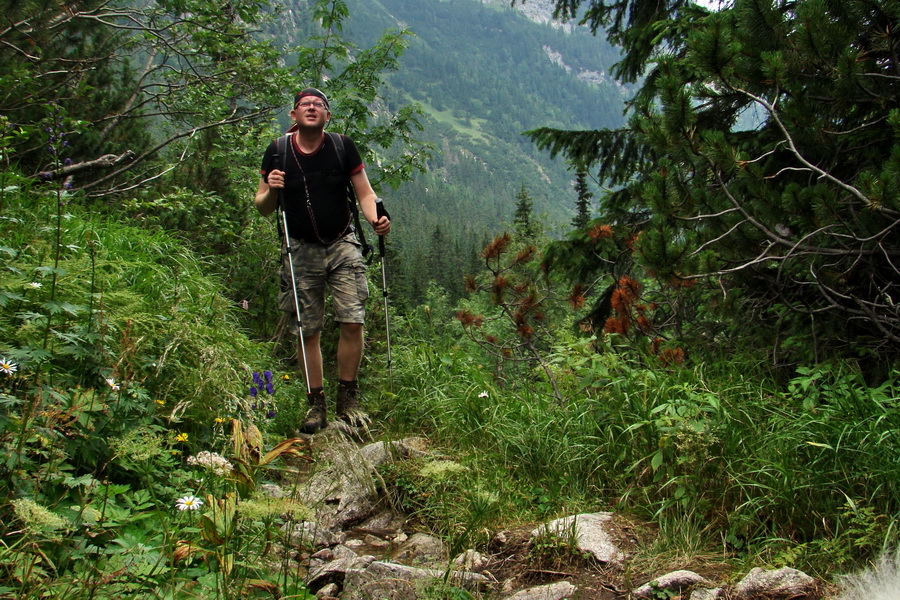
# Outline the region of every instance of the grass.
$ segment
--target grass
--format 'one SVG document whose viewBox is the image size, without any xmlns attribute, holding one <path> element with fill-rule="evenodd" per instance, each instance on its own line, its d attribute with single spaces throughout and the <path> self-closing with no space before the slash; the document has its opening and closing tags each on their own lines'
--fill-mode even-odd
<svg viewBox="0 0 900 600">
<path fill-rule="evenodd" d="M 896 517 L 900 506 L 900 410 L 897 377 L 871 387 L 850 364 L 801 368 L 786 386 L 778 385 L 747 356 L 683 367 L 665 366 L 633 349 L 574 337 L 564 310 L 546 312 L 554 322 L 552 341 L 540 347 L 563 396 L 560 402 L 540 369 L 487 355 L 465 337 L 444 297 L 433 290 L 426 306 L 391 316 L 393 373 L 384 368 L 384 332 L 372 326 L 364 371 L 367 399 L 385 438 L 426 435 L 447 459 L 387 467 L 381 475 L 421 527 L 443 537 L 453 552 L 486 547 L 494 532 L 582 512 L 612 509 L 643 526 L 639 556 L 629 568 L 648 572 L 693 567 L 700 571 L 791 565 L 821 576 L 857 569 L 897 543 Z M 242 330 L 224 286 L 188 248 L 169 235 L 125 224 L 115 215 L 22 190 L 3 197 L 0 232 L 7 243 L 0 248 L 0 356 L 17 369 L 0 375 L 0 488 L 4 525 L 0 535 L 0 593 L 23 597 L 157 597 L 154 585 L 174 596 L 239 597 L 253 580 L 304 593 L 292 570 L 262 569 L 248 558 L 264 552 L 278 535 L 281 517 L 247 503 L 269 471 L 249 463 L 247 443 L 269 448 L 291 431 L 289 417 L 264 418 L 272 406 L 296 410 L 297 388 L 263 344 L 251 340 Z M 201 451 L 213 451 L 240 467 L 240 477 L 209 478 L 186 461 Z M 277 387 L 264 409 L 247 395 L 251 371 L 273 370 Z M 175 511 L 175 500 L 189 494 L 204 501 L 204 511 Z M 545 549 L 547 565 L 569 556 L 562 546 Z"/>
<path fill-rule="evenodd" d="M 510 485 L 497 487 L 502 510 L 494 523 L 540 520 L 577 511 L 614 509 L 655 524 L 660 536 L 647 544 L 648 568 L 722 561 L 733 566 L 758 563 L 796 566 L 823 577 L 862 563 L 898 540 L 892 524 L 900 507 L 898 461 L 885 458 L 900 456 L 895 434 L 900 416 L 895 380 L 873 389 L 852 368 L 841 366 L 799 375 L 784 389 L 766 377 L 751 377 L 757 368 L 655 367 L 613 350 L 601 355 L 576 344 L 557 357 L 557 371 L 566 372 L 567 404 L 559 406 L 537 374 L 523 370 L 505 386 L 493 382 L 490 361 L 453 332 L 452 320 L 426 325 L 420 312 L 399 325 L 395 339 L 410 339 L 395 350 L 395 372 L 401 372 L 401 388 L 380 409 L 392 435 L 425 434 L 468 467 L 467 485 L 493 486 L 504 477 L 513 478 Z M 804 383 L 815 375 L 816 402 L 811 407 Z"/>
</svg>

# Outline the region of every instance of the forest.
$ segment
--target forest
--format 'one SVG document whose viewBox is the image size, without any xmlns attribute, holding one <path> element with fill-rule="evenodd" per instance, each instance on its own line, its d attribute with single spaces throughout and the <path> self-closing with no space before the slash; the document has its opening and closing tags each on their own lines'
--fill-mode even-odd
<svg viewBox="0 0 900 600">
<path fill-rule="evenodd" d="M 422 436 L 461 466 L 451 480 L 429 478 L 419 463 L 379 474 L 398 486 L 419 527 L 458 548 L 486 549 L 496 531 L 578 511 L 613 510 L 631 519 L 642 543 L 634 569 L 649 573 L 667 564 L 736 574 L 758 565 L 793 566 L 832 584 L 896 551 L 900 510 L 900 105 L 900 2 L 892 0 L 733 0 L 712 8 L 684 0 L 555 0 L 555 18 L 582 28 L 572 35 L 548 26 L 535 29 L 507 7 L 466 0 L 297 1 L 211 0 L 4 0 L 0 47 L 0 598 L 314 598 L 300 577 L 278 560 L 285 523 L 302 520 L 310 507 L 262 493 L 268 483 L 290 484 L 307 446 L 297 432 L 306 402 L 302 371 L 277 301 L 281 244 L 277 224 L 253 209 L 262 148 L 285 127 L 285 109 L 301 81 L 327 91 L 336 117 L 334 129 L 354 138 L 395 222 L 384 256 L 372 256 L 361 384 L 375 439 Z M 609 82 L 574 82 L 541 51 L 545 41 L 577 69 L 607 69 Z M 446 581 L 433 598 L 474 598 Z M 330 320 L 323 341 L 329 357 L 338 339 Z M 447 46 L 458 24 L 462 43 Z"/>
</svg>

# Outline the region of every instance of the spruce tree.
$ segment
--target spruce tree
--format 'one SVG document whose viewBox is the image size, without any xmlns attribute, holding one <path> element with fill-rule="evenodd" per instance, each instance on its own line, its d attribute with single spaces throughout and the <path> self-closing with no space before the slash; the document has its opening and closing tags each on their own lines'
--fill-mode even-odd
<svg viewBox="0 0 900 600">
<path fill-rule="evenodd" d="M 516 196 L 516 204 L 513 223 L 517 234 L 522 241 L 534 241 L 537 231 L 537 225 L 535 222 L 533 211 L 533 201 L 525 185 L 523 184 Z"/>
<path fill-rule="evenodd" d="M 576 206 L 576 214 L 572 221 L 572 227 L 576 229 L 582 229 L 586 227 L 590 219 L 590 203 L 593 195 L 589 190 L 587 183 L 587 173 L 584 168 L 580 167 L 576 169 L 576 178 L 574 188 L 577 195 Z"/>
</svg>

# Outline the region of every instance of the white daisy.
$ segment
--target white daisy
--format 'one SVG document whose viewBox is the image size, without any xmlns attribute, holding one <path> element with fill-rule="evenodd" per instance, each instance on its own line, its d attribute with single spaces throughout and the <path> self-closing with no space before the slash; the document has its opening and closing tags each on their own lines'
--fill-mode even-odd
<svg viewBox="0 0 900 600">
<path fill-rule="evenodd" d="M 176 500 L 176 508 L 182 511 L 189 510 L 198 510 L 203 504 L 202 500 L 192 495 L 188 495 L 183 497 Z"/>
<path fill-rule="evenodd" d="M 110 387 L 113 391 L 119 391 L 120 387 L 115 381 L 114 379 L 110 378 L 106 378 L 105 380 L 106 382 Z"/>
<path fill-rule="evenodd" d="M 8 375 L 12 375 L 18 368 L 17 364 L 3 357 L 0 357 L 0 371 Z"/>
</svg>

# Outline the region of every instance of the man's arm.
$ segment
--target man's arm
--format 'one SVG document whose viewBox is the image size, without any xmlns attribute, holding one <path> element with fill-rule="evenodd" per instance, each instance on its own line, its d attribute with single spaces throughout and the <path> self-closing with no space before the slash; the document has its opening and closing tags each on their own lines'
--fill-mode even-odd
<svg viewBox="0 0 900 600">
<path fill-rule="evenodd" d="M 274 169 L 268 174 L 268 183 L 265 178 L 260 178 L 258 189 L 255 196 L 255 204 L 258 211 L 264 216 L 268 216 L 276 210 L 278 199 L 278 191 L 284 187 L 284 172 Z"/>
<path fill-rule="evenodd" d="M 375 201 L 377 197 L 366 175 L 365 169 L 362 169 L 350 177 L 351 181 L 362 212 L 367 221 L 371 224 L 374 229 L 376 234 L 380 236 L 389 233 L 390 229 L 390 221 L 387 217 L 383 216 L 379 218 L 377 214 L 377 210 Z"/>
</svg>

